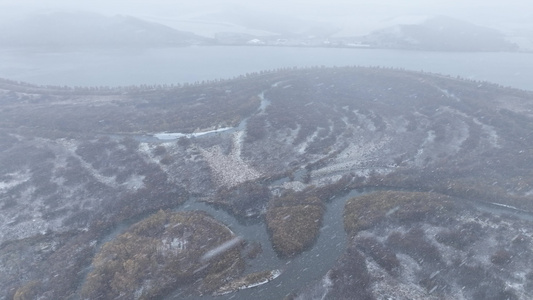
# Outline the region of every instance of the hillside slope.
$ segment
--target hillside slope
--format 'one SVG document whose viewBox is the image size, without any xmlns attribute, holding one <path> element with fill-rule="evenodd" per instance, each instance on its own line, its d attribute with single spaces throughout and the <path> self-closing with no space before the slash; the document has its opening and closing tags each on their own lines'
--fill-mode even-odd
<svg viewBox="0 0 533 300">
<path fill-rule="evenodd" d="M 483 253 L 461 272 L 471 272 L 486 284 L 497 277 L 498 285 L 492 295 L 507 295 L 512 299 L 523 299 L 531 290 L 531 223 L 495 212 L 479 212 L 481 204 L 530 215 L 533 210 L 533 95 L 529 92 L 437 75 L 378 68 L 331 68 L 287 69 L 196 85 L 107 88 L 70 88 L 40 87 L 7 80 L 0 80 L 0 243 L 0 285 L 6 299 L 37 296 L 47 299 L 63 299 L 83 293 L 94 295 L 86 270 L 105 256 L 119 258 L 121 269 L 105 271 L 115 275 L 113 293 L 129 295 L 155 289 L 159 296 L 172 291 L 175 286 L 190 286 L 194 295 L 198 284 L 209 284 L 209 292 L 221 287 L 223 282 L 213 273 L 236 279 L 242 276 L 241 240 L 232 241 L 230 255 L 220 260 L 220 269 L 195 264 L 195 282 L 163 280 L 160 288 L 154 285 L 152 279 L 132 282 L 132 273 L 147 263 L 155 274 L 168 274 L 165 270 L 175 264 L 173 257 L 151 248 L 129 248 L 133 239 L 162 237 L 156 242 L 181 255 L 189 235 L 211 217 L 193 218 L 188 228 L 173 231 L 146 217 L 160 210 L 180 210 L 185 202 L 201 201 L 217 205 L 245 224 L 267 223 L 272 244 L 280 257 L 297 257 L 312 246 L 320 232 L 324 211 L 336 199 L 355 189 L 409 191 L 415 194 L 381 194 L 347 202 L 344 219 L 349 247 L 338 263 L 316 286 L 300 290 L 292 296 L 306 298 L 311 293 L 325 293 L 332 299 L 343 299 L 355 288 L 369 299 L 402 285 L 414 298 L 421 289 L 446 297 L 456 296 L 458 275 L 450 271 L 442 279 L 432 272 L 452 267 L 469 253 Z M 479 228 L 484 240 L 495 244 L 462 242 L 456 232 Z M 466 299 L 492 299 L 467 281 Z M 432 251 L 428 258 L 401 240 L 417 241 Z M 390 265 L 379 261 L 367 247 L 378 247 L 391 258 Z M 368 210 L 365 226 L 352 222 L 360 206 Z M 136 235 L 140 224 L 150 224 L 140 237 Z M 361 272 L 363 281 L 352 282 L 353 272 Z M 209 259 L 228 249 L 215 247 Z M 154 261 L 147 261 L 142 253 L 149 253 Z M 508 245 L 513 240 L 520 232 L 524 237 Z M 525 276 L 508 278 L 515 271 Z M 205 254 L 189 253 L 207 260 Z M 433 284 L 439 277 L 443 283 Z M 279 274 L 274 271 L 259 274 Z"/>
</svg>

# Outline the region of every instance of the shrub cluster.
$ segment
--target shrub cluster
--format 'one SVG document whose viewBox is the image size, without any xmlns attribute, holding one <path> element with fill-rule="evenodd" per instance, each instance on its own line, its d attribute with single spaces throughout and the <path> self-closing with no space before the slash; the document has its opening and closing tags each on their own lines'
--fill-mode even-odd
<svg viewBox="0 0 533 300">
<path fill-rule="evenodd" d="M 268 207 L 266 217 L 267 226 L 273 246 L 277 253 L 283 257 L 288 257 L 296 255 L 307 249 L 315 242 L 322 224 L 322 220 L 325 210 L 321 200 L 315 197 L 308 197 L 301 193 L 289 193 L 281 197 L 272 199 Z"/>
</svg>

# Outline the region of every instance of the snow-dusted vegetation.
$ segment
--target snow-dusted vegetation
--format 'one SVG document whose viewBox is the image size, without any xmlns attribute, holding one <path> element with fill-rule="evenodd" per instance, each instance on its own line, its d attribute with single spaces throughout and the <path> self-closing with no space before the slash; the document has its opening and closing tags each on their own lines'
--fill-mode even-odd
<svg viewBox="0 0 533 300">
<path fill-rule="evenodd" d="M 356 294 L 361 299 L 411 298 L 416 299 L 525 299 L 533 292 L 531 224 L 533 180 L 533 121 L 531 112 L 533 95 L 529 92 L 441 76 L 387 69 L 349 67 L 331 68 L 286 69 L 193 85 L 82 89 L 72 88 L 40 87 L 4 80 L 0 85 L 0 159 L 0 288 L 0 299 L 47 299 L 117 297 L 167 296 L 174 293 L 190 295 L 225 293 L 261 284 L 257 289 L 275 289 L 292 270 L 278 274 L 283 265 L 249 268 L 246 261 L 274 261 L 269 255 L 296 260 L 315 248 L 324 227 L 323 217 L 333 205 L 354 191 L 390 190 L 348 200 L 344 215 L 347 249 L 324 273 L 314 274 L 315 282 L 298 282 L 291 299 L 350 299 Z M 234 218 L 244 226 L 262 224 L 266 241 L 249 255 L 244 254 L 254 243 L 254 234 L 236 238 L 231 231 L 217 243 L 208 231 L 197 241 L 189 235 L 209 222 L 217 233 L 228 229 L 215 218 Z M 173 215 L 169 210 L 180 210 L 198 201 L 223 209 L 226 213 Z M 207 264 L 195 262 L 211 250 L 226 258 L 218 266 L 214 259 Z M 187 270 L 181 270 L 179 257 L 191 257 Z M 184 276 L 169 276 L 169 268 Z M 154 132 L 168 132 L 156 139 Z M 138 273 L 148 267 L 149 274 Z"/>
</svg>

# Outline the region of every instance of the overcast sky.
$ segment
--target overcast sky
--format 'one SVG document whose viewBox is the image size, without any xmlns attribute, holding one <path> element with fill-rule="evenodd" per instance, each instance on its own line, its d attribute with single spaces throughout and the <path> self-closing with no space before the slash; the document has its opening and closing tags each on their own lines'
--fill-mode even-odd
<svg viewBox="0 0 533 300">
<path fill-rule="evenodd" d="M 13 16 L 19 13 L 32 11 L 43 12 L 60 10 L 77 11 L 91 11 L 110 15 L 123 14 L 168 21 L 168 25 L 175 27 L 178 23 L 173 23 L 171 19 L 183 19 L 202 16 L 212 13 L 226 11 L 245 14 L 249 11 L 283 14 L 344 26 L 373 26 L 381 22 L 404 15 L 446 15 L 470 21 L 477 24 L 496 28 L 504 26 L 512 26 L 516 24 L 533 23 L 533 2 L 529 0 L 410 0 L 406 1 L 390 0 L 268 0 L 261 1 L 251 0 L 110 0 L 0 0 L 0 14 Z"/>
</svg>

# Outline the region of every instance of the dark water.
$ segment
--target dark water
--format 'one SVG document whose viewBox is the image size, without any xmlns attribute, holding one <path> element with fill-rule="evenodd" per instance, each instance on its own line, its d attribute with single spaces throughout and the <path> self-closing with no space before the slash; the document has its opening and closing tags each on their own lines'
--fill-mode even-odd
<svg viewBox="0 0 533 300">
<path fill-rule="evenodd" d="M 343 227 L 342 214 L 346 200 L 361 193 L 354 190 L 346 196 L 339 197 L 328 203 L 319 237 L 313 247 L 292 259 L 279 259 L 271 246 L 265 223 L 250 225 L 242 225 L 232 216 L 221 210 L 217 210 L 207 205 L 191 200 L 176 210 L 204 210 L 233 230 L 235 234 L 250 242 L 257 242 L 261 244 L 263 251 L 259 257 L 250 261 L 245 273 L 275 269 L 280 269 L 284 272 L 277 278 L 267 284 L 225 295 L 214 297 L 209 296 L 199 297 L 190 296 L 185 298 L 183 294 L 176 293 L 166 299 L 253 299 L 257 300 L 268 299 L 282 299 L 291 292 L 321 278 L 330 269 L 345 250 L 346 242 L 346 234 Z"/>
<path fill-rule="evenodd" d="M 161 48 L 138 50 L 123 49 L 109 50 L 76 50 L 56 52 L 45 50 L 0 49 L 0 77 L 43 85 L 94 86 L 113 86 L 147 84 L 171 84 L 236 77 L 242 74 L 285 67 L 301 67 L 322 65 L 327 66 L 343 66 L 350 65 L 395 67 L 410 70 L 431 72 L 477 80 L 483 80 L 517 88 L 533 90 L 533 53 L 509 53 L 503 52 L 481 53 L 426 52 L 394 50 L 326 48 L 255 47 L 212 46 L 206 47 Z"/>
</svg>

